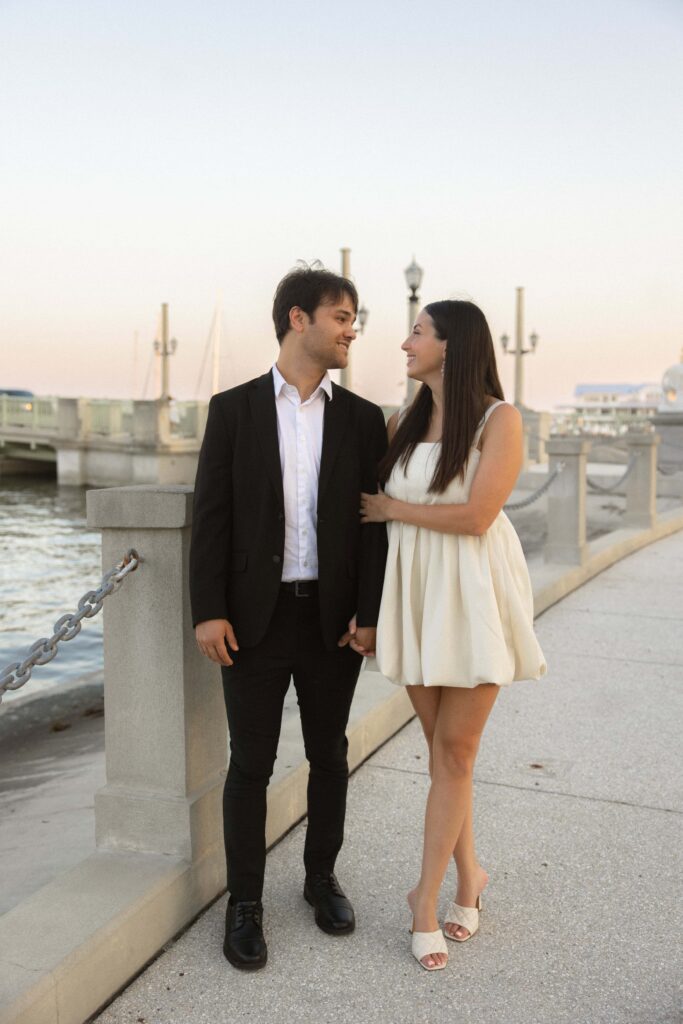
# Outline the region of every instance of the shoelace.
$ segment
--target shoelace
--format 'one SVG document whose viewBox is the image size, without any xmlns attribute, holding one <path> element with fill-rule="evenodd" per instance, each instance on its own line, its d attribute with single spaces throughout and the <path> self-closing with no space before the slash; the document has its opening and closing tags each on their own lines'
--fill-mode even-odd
<svg viewBox="0 0 683 1024">
<path fill-rule="evenodd" d="M 311 881 L 314 887 L 322 885 L 329 888 L 335 896 L 344 898 L 344 894 L 334 874 L 330 873 L 331 874 L 317 874 L 312 876 Z"/>
<path fill-rule="evenodd" d="M 236 917 L 235 926 L 240 929 L 248 919 L 251 921 L 259 928 L 261 924 L 261 910 L 258 904 L 254 902 L 242 902 L 237 904 L 236 911 Z"/>
</svg>

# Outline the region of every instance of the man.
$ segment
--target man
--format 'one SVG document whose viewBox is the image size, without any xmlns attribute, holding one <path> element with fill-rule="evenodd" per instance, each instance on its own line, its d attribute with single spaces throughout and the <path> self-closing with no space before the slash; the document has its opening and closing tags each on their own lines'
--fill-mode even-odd
<svg viewBox="0 0 683 1024">
<path fill-rule="evenodd" d="M 226 915 L 225 956 L 236 968 L 257 969 L 266 965 L 267 949 L 262 930 L 262 894 L 265 864 L 266 791 L 276 756 L 284 698 L 292 677 L 297 694 L 309 773 L 304 897 L 314 907 L 317 926 L 334 935 L 350 933 L 355 927 L 354 911 L 333 872 L 342 843 L 348 778 L 346 724 L 363 654 L 373 652 L 386 555 L 385 524 L 360 525 L 360 491 L 376 492 L 376 467 L 387 446 L 382 410 L 330 381 L 328 370 L 346 367 L 358 302 L 354 285 L 328 271 L 306 267 L 292 271 L 278 284 L 272 313 L 280 349 L 277 362 L 266 375 L 212 397 L 197 473 L 190 570 L 192 606 L 197 642 L 202 652 L 221 666 L 230 737 L 230 761 L 224 794 L 224 828 L 230 898 Z"/>
</svg>

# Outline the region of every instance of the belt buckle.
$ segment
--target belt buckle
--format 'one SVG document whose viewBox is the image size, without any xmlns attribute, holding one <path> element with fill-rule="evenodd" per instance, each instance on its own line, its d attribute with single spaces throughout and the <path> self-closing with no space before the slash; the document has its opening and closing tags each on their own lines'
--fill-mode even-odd
<svg viewBox="0 0 683 1024">
<path fill-rule="evenodd" d="M 309 581 L 297 580 L 294 583 L 294 588 L 295 598 L 303 597 L 307 598 L 311 595 L 305 590 Z M 302 589 L 300 591 L 300 585 Z"/>
</svg>

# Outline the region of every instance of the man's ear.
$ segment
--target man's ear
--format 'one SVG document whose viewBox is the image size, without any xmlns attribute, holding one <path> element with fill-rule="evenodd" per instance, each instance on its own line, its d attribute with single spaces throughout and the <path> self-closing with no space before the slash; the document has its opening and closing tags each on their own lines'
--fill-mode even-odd
<svg viewBox="0 0 683 1024">
<path fill-rule="evenodd" d="M 289 319 L 290 329 L 294 330 L 297 333 L 302 333 L 310 319 L 303 309 L 298 306 L 293 306 L 289 312 Z"/>
</svg>

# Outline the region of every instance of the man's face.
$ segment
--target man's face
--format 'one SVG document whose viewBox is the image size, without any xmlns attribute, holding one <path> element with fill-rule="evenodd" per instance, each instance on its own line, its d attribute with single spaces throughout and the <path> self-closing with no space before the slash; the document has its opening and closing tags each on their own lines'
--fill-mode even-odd
<svg viewBox="0 0 683 1024">
<path fill-rule="evenodd" d="M 353 327 L 356 316 L 356 311 L 350 297 L 344 293 L 343 298 L 337 301 L 320 303 L 311 318 L 305 316 L 306 322 L 302 340 L 304 350 L 309 357 L 324 369 L 343 369 L 348 365 L 349 347 L 357 335 Z"/>
</svg>

